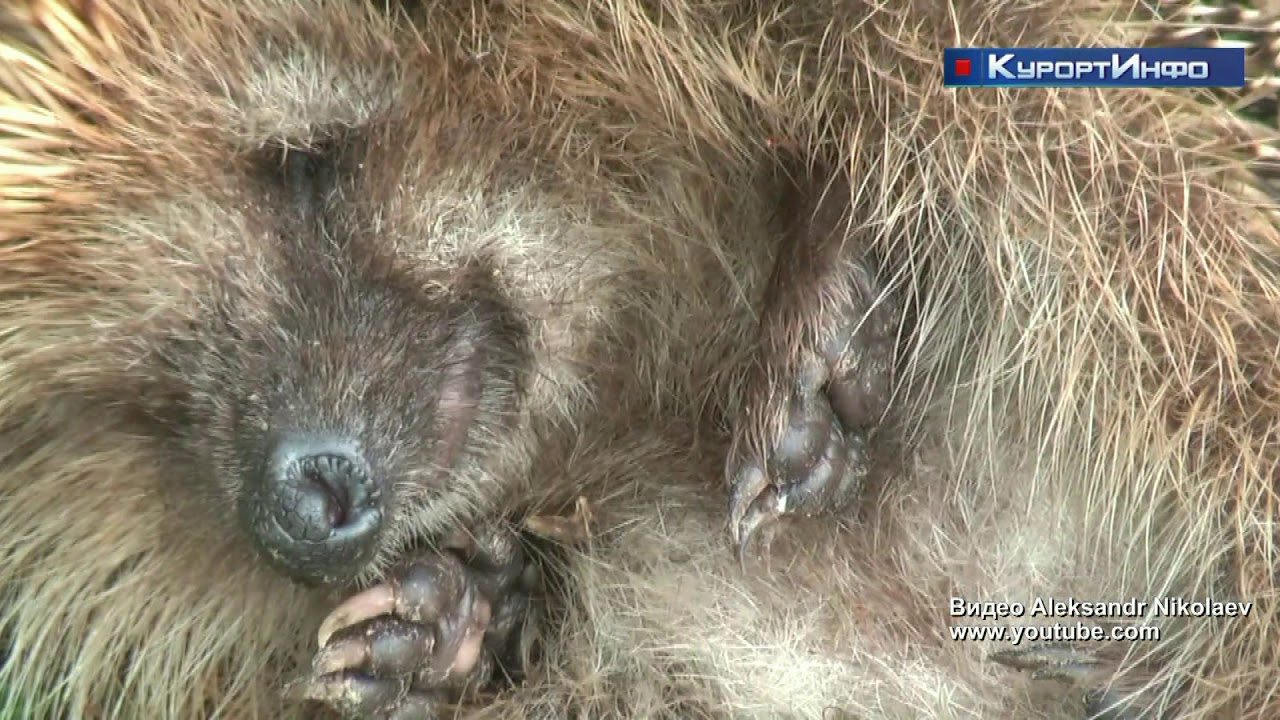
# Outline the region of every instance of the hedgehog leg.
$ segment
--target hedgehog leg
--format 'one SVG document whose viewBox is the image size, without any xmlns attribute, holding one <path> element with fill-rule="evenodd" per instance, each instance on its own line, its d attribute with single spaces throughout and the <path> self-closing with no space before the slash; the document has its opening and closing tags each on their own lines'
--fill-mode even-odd
<svg viewBox="0 0 1280 720">
<path fill-rule="evenodd" d="M 532 591 L 540 582 L 536 564 L 528 563 L 518 537 L 506 531 L 489 532 L 453 541 L 444 551 L 423 553 L 406 562 L 383 582 L 350 597 L 325 619 L 319 632 L 320 650 L 313 661 L 312 674 L 290 690 L 294 697 L 319 703 L 344 717 L 406 720 L 434 718 L 458 700 L 465 689 L 476 690 L 494 680 L 499 670 L 511 673 L 510 663 L 518 654 L 519 631 L 531 608 Z"/>
<path fill-rule="evenodd" d="M 1082 719 L 1087 720 L 1161 720 L 1172 716 L 1168 702 L 1148 680 L 1153 676 L 1149 668 L 1139 666 L 1120 674 L 1119 662 L 1124 652 L 1115 646 L 1090 648 L 1066 644 L 1045 644 L 995 652 L 989 658 L 1000 664 L 1021 670 L 1030 670 L 1033 680 L 1052 680 L 1068 684 L 1082 689 Z"/>
<path fill-rule="evenodd" d="M 878 424 L 889 406 L 894 355 L 901 312 L 896 300 L 883 288 L 869 262 L 848 240 L 845 215 L 847 185 L 828 190 L 815 205 L 804 205 L 777 259 L 760 320 L 760 353 L 747 393 L 747 405 L 737 421 L 725 472 L 730 491 L 730 529 L 742 557 L 759 529 L 786 515 L 813 515 L 842 509 L 857 493 L 868 470 L 867 433 Z"/>
</svg>

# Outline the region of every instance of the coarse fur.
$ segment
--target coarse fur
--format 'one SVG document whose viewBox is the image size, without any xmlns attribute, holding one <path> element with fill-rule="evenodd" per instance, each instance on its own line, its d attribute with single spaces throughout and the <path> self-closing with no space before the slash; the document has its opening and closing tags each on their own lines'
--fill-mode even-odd
<svg viewBox="0 0 1280 720">
<path fill-rule="evenodd" d="M 591 545 L 563 559 L 564 606 L 529 677 L 476 711 L 499 717 L 1080 717 L 1079 691 L 1036 682 L 984 660 L 999 644 L 951 640 L 948 599 L 1215 597 L 1253 602 L 1247 618 L 1156 619 L 1163 641 L 1133 644 L 1116 666 L 1115 681 L 1167 701 L 1180 719 L 1280 715 L 1274 525 L 1280 333 L 1280 232 L 1235 151 L 1249 139 L 1235 119 L 1186 90 L 943 90 L 940 65 L 943 46 L 1134 44 L 1147 17 L 1127 2 L 1047 3 L 1029 0 L 861 2 L 427 2 L 398 7 L 296 0 L 162 2 L 34 0 L 0 9 L 0 612 L 6 654 L 0 684 L 35 717 L 280 717 L 281 687 L 314 653 L 315 627 L 338 596 L 289 583 L 260 560 L 227 520 L 236 487 L 207 481 L 236 475 L 225 453 L 233 425 L 270 421 L 261 394 L 280 387 L 279 358 L 320 412 L 362 412 L 397 463 L 402 503 L 371 579 L 415 538 L 511 510 L 563 509 L 581 494 L 596 508 Z M 903 331 L 890 444 L 902 448 L 845 516 L 794 524 L 760 565 L 739 566 L 725 534 L 724 452 L 756 341 L 756 318 L 794 188 L 821 193 L 828 175 L 848 176 L 847 235 L 881 261 L 882 278 L 912 301 Z M 441 404 L 448 361 L 415 367 L 442 327 L 499 339 L 488 414 L 445 479 L 434 465 L 430 408 Z M 269 178 L 289 153 L 333 147 L 340 178 L 323 197 L 324 231 L 307 230 L 306 206 Z M 459 309 L 492 303 L 479 325 Z"/>
</svg>

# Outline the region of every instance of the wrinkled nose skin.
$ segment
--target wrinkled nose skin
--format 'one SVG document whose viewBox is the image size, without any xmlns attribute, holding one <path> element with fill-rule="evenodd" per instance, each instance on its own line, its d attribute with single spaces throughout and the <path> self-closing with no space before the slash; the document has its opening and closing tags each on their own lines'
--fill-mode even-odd
<svg viewBox="0 0 1280 720">
<path fill-rule="evenodd" d="M 352 579 L 375 557 L 383 519 L 382 487 L 354 442 L 339 438 L 301 434 L 282 437 L 271 448 L 261 474 L 242 497 L 242 513 L 256 545 L 278 569 L 299 581 L 311 584 L 328 584 Z"/>
</svg>

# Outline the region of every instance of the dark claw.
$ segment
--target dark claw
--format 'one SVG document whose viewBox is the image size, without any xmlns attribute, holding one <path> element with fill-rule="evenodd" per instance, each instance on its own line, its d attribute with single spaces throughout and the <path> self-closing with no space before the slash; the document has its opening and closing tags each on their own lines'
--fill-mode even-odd
<svg viewBox="0 0 1280 720">
<path fill-rule="evenodd" d="M 730 531 L 740 558 L 745 557 L 746 550 L 759 527 L 772 516 L 769 506 L 757 507 L 756 501 L 765 495 L 770 486 L 764 470 L 755 463 L 748 462 L 739 467 L 730 482 Z"/>
<path fill-rule="evenodd" d="M 740 562 L 745 562 L 749 550 L 760 531 L 780 519 L 785 513 L 784 501 L 779 494 L 776 487 L 767 486 L 743 509 L 731 508 L 731 515 L 734 519 L 734 540 Z M 766 553 L 769 538 L 765 536 Z"/>
<path fill-rule="evenodd" d="M 1117 661 L 1105 650 L 1090 650 L 1066 644 L 1047 644 L 994 652 L 988 658 L 1011 668 L 1031 671 L 1034 680 L 1050 679 L 1084 688 L 1083 711 L 1085 720 L 1162 720 L 1169 716 L 1153 689 L 1140 682 L 1150 676 L 1140 671 L 1129 670 L 1129 677 L 1117 677 Z"/>
<path fill-rule="evenodd" d="M 1047 644 L 999 651 L 991 654 L 989 659 L 1012 668 L 1032 671 L 1032 679 L 1049 679 L 1082 684 L 1090 684 L 1100 675 L 1105 675 L 1106 671 L 1103 663 L 1092 654 L 1066 644 Z"/>
<path fill-rule="evenodd" d="M 868 471 L 865 459 L 865 440 L 861 433 L 847 433 L 820 395 L 806 399 L 797 396 L 792 402 L 786 432 L 776 445 L 764 471 L 757 462 L 743 462 L 731 484 L 730 513 L 731 529 L 740 560 L 744 558 L 760 530 L 785 515 L 815 515 L 837 508 L 857 490 Z"/>
</svg>

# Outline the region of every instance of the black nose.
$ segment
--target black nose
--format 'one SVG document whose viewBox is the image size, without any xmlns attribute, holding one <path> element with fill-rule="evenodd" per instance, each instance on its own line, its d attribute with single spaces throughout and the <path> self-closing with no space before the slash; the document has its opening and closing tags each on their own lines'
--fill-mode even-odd
<svg viewBox="0 0 1280 720">
<path fill-rule="evenodd" d="M 257 491 L 244 494 L 250 528 L 261 549 L 279 568 L 299 580 L 322 583 L 350 579 L 374 558 L 382 519 L 380 488 L 366 462 L 353 443 L 341 439 L 296 435 L 280 439 L 268 457 Z"/>
</svg>

